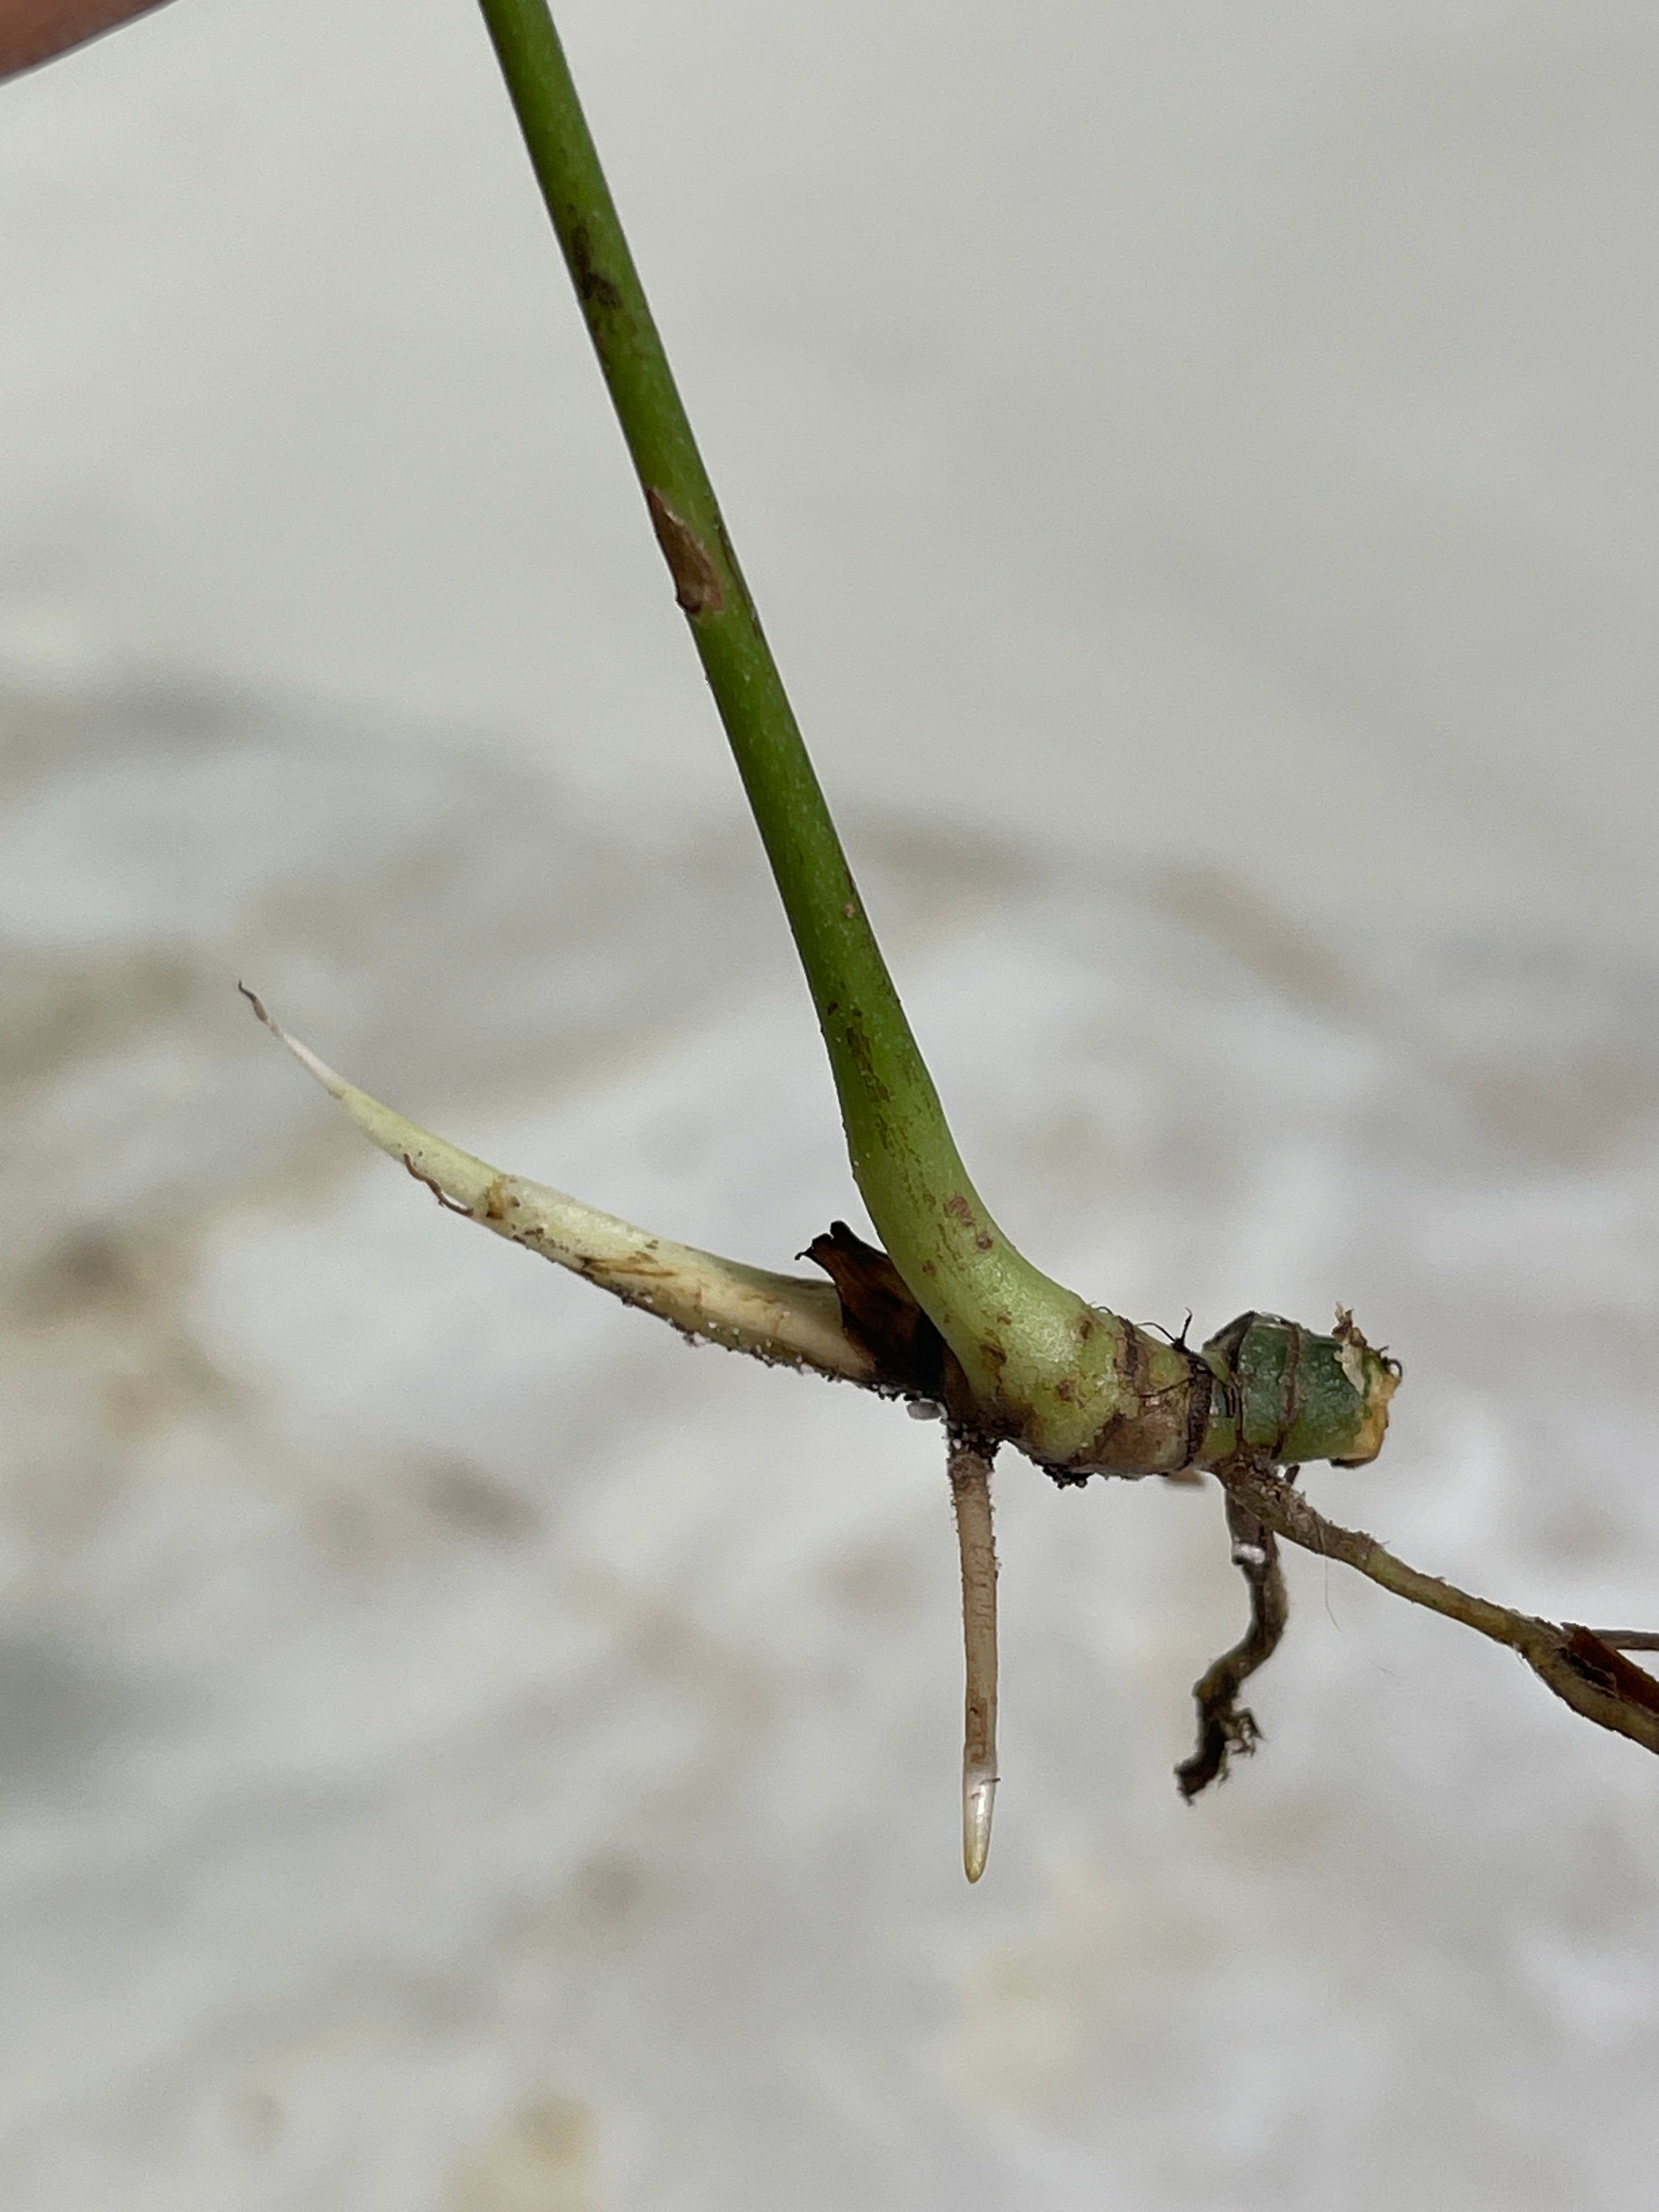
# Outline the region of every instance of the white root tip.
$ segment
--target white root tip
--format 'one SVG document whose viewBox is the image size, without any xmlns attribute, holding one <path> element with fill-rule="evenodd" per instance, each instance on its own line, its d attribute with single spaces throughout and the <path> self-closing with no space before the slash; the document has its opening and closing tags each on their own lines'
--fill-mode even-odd
<svg viewBox="0 0 1659 2212">
<path fill-rule="evenodd" d="M 273 1018 L 260 998 L 244 983 L 239 981 L 236 988 L 248 1002 L 257 1018 L 272 1033 L 331 1095 L 343 1101 L 351 1086 L 308 1048 L 285 1030 Z"/>
<path fill-rule="evenodd" d="M 963 1842 L 964 1873 L 969 1883 L 977 1882 L 984 1872 L 988 1859 L 998 1776 L 979 1765 L 964 1762 L 963 1789 Z"/>
</svg>

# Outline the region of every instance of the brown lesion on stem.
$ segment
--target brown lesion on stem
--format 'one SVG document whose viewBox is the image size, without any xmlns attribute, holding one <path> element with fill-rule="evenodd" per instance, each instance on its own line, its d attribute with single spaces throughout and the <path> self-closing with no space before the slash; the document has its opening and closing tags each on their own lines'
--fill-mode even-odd
<svg viewBox="0 0 1659 2212">
<path fill-rule="evenodd" d="M 1249 1621 L 1244 1638 L 1215 1661 L 1194 1686 L 1193 1694 L 1199 1720 L 1195 1753 L 1176 1768 L 1177 1784 L 1183 1799 L 1190 1802 L 1212 1783 L 1226 1777 L 1232 1757 L 1253 1753 L 1261 1736 L 1253 1712 L 1237 1703 L 1243 1684 L 1270 1658 L 1279 1644 L 1288 1620 L 1288 1596 L 1273 1533 L 1249 1507 L 1230 1492 L 1226 1498 L 1226 1517 L 1234 1562 L 1245 1581 L 1250 1604 Z"/>
<path fill-rule="evenodd" d="M 622 307 L 623 295 L 619 285 L 597 266 L 587 226 L 579 222 L 571 228 L 568 262 L 574 285 L 584 307 L 599 307 L 612 313 Z"/>
<path fill-rule="evenodd" d="M 953 1426 L 950 1433 L 949 1471 L 960 1557 L 965 1668 L 963 1771 L 963 1841 L 964 1871 L 969 1882 L 978 1881 L 988 1861 L 998 1774 L 997 1742 L 998 1674 L 996 1563 L 989 1482 L 995 1444 Z"/>
<path fill-rule="evenodd" d="M 690 525 L 677 514 L 659 490 L 647 486 L 646 496 L 653 527 L 674 582 L 677 603 L 688 616 L 696 617 L 720 611 L 725 603 L 725 592 L 718 567 L 708 550 Z"/>
</svg>

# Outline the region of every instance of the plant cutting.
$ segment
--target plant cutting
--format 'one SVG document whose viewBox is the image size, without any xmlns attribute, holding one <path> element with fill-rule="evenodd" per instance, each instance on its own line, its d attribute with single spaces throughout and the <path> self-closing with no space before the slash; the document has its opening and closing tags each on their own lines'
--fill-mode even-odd
<svg viewBox="0 0 1659 2212">
<path fill-rule="evenodd" d="M 1369 1537 L 1328 1521 L 1304 1497 L 1297 1478 L 1306 1464 L 1363 1465 L 1381 1450 L 1401 1368 L 1340 1310 L 1329 1332 L 1250 1311 L 1199 1346 L 1133 1323 L 1052 1279 L 1022 1255 L 975 1190 L 870 925 L 693 438 L 548 12 L 541 0 L 481 0 L 483 15 L 643 494 L 647 514 L 715 700 L 805 971 L 830 1059 L 854 1175 L 878 1242 L 837 1222 L 805 1247 L 822 1279 L 774 1273 L 672 1243 L 475 1158 L 374 1102 L 291 1037 L 283 1039 L 367 1134 L 443 1203 L 696 1337 L 873 1390 L 942 1422 L 961 1555 L 966 1677 L 962 1849 L 969 1881 L 984 1871 L 998 1778 L 996 1583 L 989 1483 L 997 1452 L 1009 1445 L 1061 1485 L 1106 1475 L 1216 1480 L 1250 1611 L 1246 1633 L 1195 1686 L 1199 1741 L 1177 1778 L 1193 1798 L 1257 1740 L 1240 1692 L 1283 1636 L 1287 1608 L 1278 1541 L 1304 1545 L 1516 1650 L 1559 1697 L 1598 1723 L 1659 1751 L 1659 1684 L 1623 1655 L 1655 1638 L 1543 1620 L 1473 1595 L 1407 1565 Z"/>
<path fill-rule="evenodd" d="M 1250 1607 L 1247 1632 L 1195 1685 L 1198 1741 L 1177 1778 L 1190 1800 L 1258 1740 L 1240 1690 L 1279 1643 L 1288 1613 L 1277 1540 L 1303 1544 L 1515 1650 L 1558 1695 L 1590 1718 L 1659 1752 L 1659 1683 L 1622 1655 L 1659 1638 L 1549 1623 L 1456 1589 L 1317 1513 L 1296 1486 L 1303 1464 L 1363 1465 L 1380 1451 L 1401 1368 L 1340 1309 L 1328 1334 L 1269 1315 L 1248 1312 L 1198 1348 L 1094 1305 L 1026 1260 L 975 1190 L 866 915 L 692 434 L 544 0 L 481 0 L 483 15 L 669 574 L 726 732 L 811 994 L 841 1108 L 850 1165 L 880 1245 L 837 1222 L 805 1248 L 829 1282 L 769 1273 L 672 1243 L 472 1158 L 370 1099 L 292 1038 L 283 1039 L 364 1132 L 449 1206 L 695 1336 L 878 1392 L 942 1419 L 960 1553 L 965 1666 L 962 1849 L 969 1881 L 986 1866 L 998 1777 L 996 1573 L 989 1484 L 994 1455 L 1009 1444 L 1062 1485 L 1100 1476 L 1215 1477 Z"/>
</svg>

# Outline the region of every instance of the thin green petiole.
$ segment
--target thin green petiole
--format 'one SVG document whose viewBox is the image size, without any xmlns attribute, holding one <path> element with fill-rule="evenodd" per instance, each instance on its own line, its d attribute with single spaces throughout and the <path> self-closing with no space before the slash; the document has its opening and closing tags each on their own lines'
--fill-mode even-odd
<svg viewBox="0 0 1659 2212">
<path fill-rule="evenodd" d="M 614 206 L 554 25 L 544 0 L 481 0 L 482 9 L 665 559 L 733 752 L 807 977 L 836 1084 L 853 1171 L 881 1238 L 915 1296 L 957 1357 L 976 1403 L 1019 1405 L 1040 1388 L 1043 1373 L 1075 1372 L 1082 1301 L 1038 1272 L 1009 1244 L 971 1184 L 867 917 L 733 550 Z"/>
</svg>

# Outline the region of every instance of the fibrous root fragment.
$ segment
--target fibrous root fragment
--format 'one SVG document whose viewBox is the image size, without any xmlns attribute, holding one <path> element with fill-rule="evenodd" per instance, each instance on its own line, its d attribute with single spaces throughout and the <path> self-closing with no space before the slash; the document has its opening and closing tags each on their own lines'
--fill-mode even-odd
<svg viewBox="0 0 1659 2212">
<path fill-rule="evenodd" d="M 1225 1501 L 1233 1562 L 1243 1577 L 1249 1594 L 1250 1618 L 1245 1637 L 1215 1661 L 1194 1687 L 1199 1736 L 1194 1753 L 1176 1768 L 1176 1779 L 1182 1798 L 1190 1803 L 1211 1783 L 1225 1778 L 1232 1757 L 1253 1753 L 1261 1737 L 1254 1713 L 1237 1703 L 1242 1685 L 1267 1662 L 1279 1644 L 1288 1617 L 1288 1598 L 1274 1535 L 1249 1509 L 1230 1494 Z"/>
<path fill-rule="evenodd" d="M 1562 1701 L 1597 1724 L 1659 1753 L 1659 1680 L 1624 1658 L 1617 1646 L 1651 1650 L 1648 1631 L 1600 1632 L 1568 1623 L 1560 1625 L 1495 1603 L 1410 1566 L 1364 1532 L 1347 1528 L 1325 1519 L 1278 1470 L 1238 1462 L 1216 1469 L 1232 1502 L 1254 1513 L 1277 1534 L 1316 1554 L 1345 1564 L 1397 1595 L 1442 1614 L 1514 1650 Z"/>
</svg>

